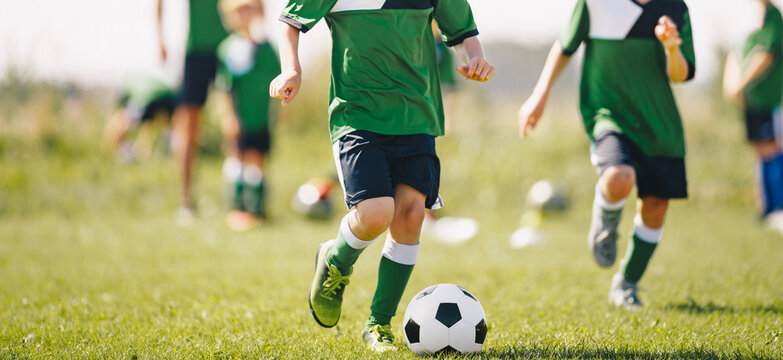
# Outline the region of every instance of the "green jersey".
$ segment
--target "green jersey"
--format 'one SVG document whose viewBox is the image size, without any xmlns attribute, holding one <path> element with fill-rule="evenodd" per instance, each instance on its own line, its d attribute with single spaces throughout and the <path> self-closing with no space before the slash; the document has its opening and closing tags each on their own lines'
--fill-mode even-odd
<svg viewBox="0 0 783 360">
<path fill-rule="evenodd" d="M 218 10 L 218 0 L 189 0 L 189 22 L 190 26 L 187 41 L 187 53 L 195 51 L 202 52 L 214 52 L 219 43 L 228 35 L 222 23 Z"/>
<path fill-rule="evenodd" d="M 762 27 L 751 34 L 745 43 L 742 51 L 743 57 L 747 60 L 754 54 L 758 52 L 771 53 L 774 57 L 773 62 L 765 73 L 747 87 L 743 93 L 748 107 L 757 110 L 771 110 L 780 105 L 783 94 L 783 20 L 780 11 L 770 3 L 766 7 Z"/>
<path fill-rule="evenodd" d="M 332 68 L 329 109 L 331 138 L 333 142 L 356 130 L 364 130 L 387 135 L 427 134 L 436 136 L 443 135 L 444 116 L 435 45 L 432 35 L 431 22 L 433 18 L 438 22 L 445 42 L 450 46 L 458 45 L 465 39 L 478 34 L 470 6 L 465 0 L 289 0 L 280 19 L 303 32 L 312 28 L 321 18 L 325 18 L 332 35 Z"/>
<path fill-rule="evenodd" d="M 560 40 L 565 55 L 572 55 L 583 42 L 586 46 L 580 88 L 580 110 L 586 130 L 591 139 L 605 131 L 614 131 L 624 134 L 650 156 L 681 157 L 685 156 L 685 143 L 682 122 L 671 88 L 667 70 L 665 50 L 653 33 L 660 17 L 667 14 L 677 25 L 683 42 L 680 48 L 689 65 L 688 79 L 692 79 L 695 73 L 695 60 L 688 8 L 682 0 L 653 0 L 642 6 L 633 0 L 578 0 L 570 25 Z"/>
<path fill-rule="evenodd" d="M 268 94 L 271 81 L 281 72 L 277 54 L 269 43 L 256 44 L 237 34 L 232 34 L 221 43 L 218 49 L 218 57 L 219 61 L 217 77 L 218 86 L 231 94 L 235 113 L 240 125 L 240 130 L 244 133 L 255 133 L 267 131 L 274 114 L 274 108 Z"/>
<path fill-rule="evenodd" d="M 452 55 L 451 51 L 442 40 L 441 38 L 436 39 L 436 51 L 439 74 L 442 86 L 448 89 L 452 89 L 457 86 L 456 74 L 453 55 Z"/>
</svg>

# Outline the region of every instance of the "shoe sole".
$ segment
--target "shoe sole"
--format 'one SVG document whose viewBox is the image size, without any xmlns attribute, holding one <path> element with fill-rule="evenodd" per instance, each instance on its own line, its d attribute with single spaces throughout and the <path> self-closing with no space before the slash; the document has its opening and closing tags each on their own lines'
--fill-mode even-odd
<svg viewBox="0 0 783 360">
<path fill-rule="evenodd" d="M 314 319 L 319 326 L 326 328 L 330 328 L 335 327 L 337 323 L 330 325 L 323 324 L 318 318 L 313 308 L 311 301 L 311 295 L 312 283 L 308 290 L 307 299 L 309 308 Z M 317 272 L 318 266 L 318 260 L 326 242 L 319 245 L 316 255 L 315 264 L 315 269 Z"/>
</svg>

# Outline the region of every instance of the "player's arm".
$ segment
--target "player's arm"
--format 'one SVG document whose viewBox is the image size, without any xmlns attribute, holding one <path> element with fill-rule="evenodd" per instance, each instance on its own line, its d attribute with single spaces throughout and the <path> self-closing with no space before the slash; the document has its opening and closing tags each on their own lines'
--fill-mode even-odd
<svg viewBox="0 0 783 360">
<path fill-rule="evenodd" d="M 159 53 L 162 60 L 165 61 L 167 60 L 167 50 L 164 39 L 163 32 L 163 0 L 157 0 L 156 13 L 157 34 L 159 47 Z"/>
<path fill-rule="evenodd" d="M 495 68 L 486 60 L 483 49 L 478 37 L 474 36 L 466 39 L 460 44 L 455 46 L 457 53 L 466 65 L 458 66 L 457 69 L 466 79 L 484 82 L 490 80 L 495 74 Z"/>
<path fill-rule="evenodd" d="M 281 74 L 276 77 L 271 83 L 269 92 L 271 97 L 283 100 L 281 105 L 286 105 L 292 101 L 299 91 L 301 83 L 301 68 L 298 51 L 299 39 L 300 30 L 288 24 L 284 24 L 283 35 L 279 45 L 279 49 L 281 64 Z"/>
<path fill-rule="evenodd" d="M 572 56 L 565 53 L 561 45 L 560 41 L 556 41 L 549 53 L 540 77 L 531 95 L 520 108 L 518 115 L 520 137 L 527 137 L 528 131 L 534 129 L 544 112 L 549 95 L 552 87 L 563 71 L 569 63 Z"/>
<path fill-rule="evenodd" d="M 757 51 L 750 56 L 746 70 L 743 72 L 740 66 L 737 54 L 731 53 L 727 59 L 723 87 L 725 96 L 730 99 L 734 99 L 744 104 L 743 93 L 747 87 L 766 73 L 775 60 L 775 56 L 771 52 L 765 51 Z"/>
<path fill-rule="evenodd" d="M 683 82 L 687 80 L 689 76 L 689 64 L 680 48 L 683 43 L 676 25 L 668 16 L 664 16 L 659 19 L 659 22 L 655 29 L 655 35 L 663 46 L 666 54 L 667 62 L 667 72 L 669 77 L 672 82 L 677 83 Z"/>
</svg>

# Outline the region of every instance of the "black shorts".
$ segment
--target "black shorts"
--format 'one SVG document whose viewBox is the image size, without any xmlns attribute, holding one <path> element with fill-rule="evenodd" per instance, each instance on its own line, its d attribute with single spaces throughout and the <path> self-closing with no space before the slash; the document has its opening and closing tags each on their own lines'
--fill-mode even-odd
<svg viewBox="0 0 783 360">
<path fill-rule="evenodd" d="M 614 132 L 604 132 L 595 138 L 593 145 L 591 160 L 597 171 L 599 176 L 610 167 L 620 165 L 627 165 L 635 168 L 638 197 L 655 197 L 665 199 L 680 199 L 687 198 L 687 183 L 684 158 L 668 157 L 657 157 L 645 155 L 640 148 L 624 135 Z"/>
<path fill-rule="evenodd" d="M 768 141 L 776 139 L 775 125 L 774 116 L 776 112 L 779 112 L 779 108 L 775 110 L 759 110 L 748 108 L 745 111 L 745 119 L 747 139 L 752 142 Z"/>
<path fill-rule="evenodd" d="M 206 101 L 210 84 L 212 83 L 215 77 L 217 68 L 217 55 L 213 52 L 195 51 L 186 55 L 185 60 L 184 73 L 181 97 L 181 104 L 188 105 L 203 106 Z"/>
<path fill-rule="evenodd" d="M 381 197 L 393 197 L 396 184 L 405 184 L 426 195 L 425 207 L 430 208 L 438 208 L 443 205 L 439 197 L 440 163 L 436 153 L 434 136 L 424 134 L 408 135 L 384 135 L 362 130 L 352 132 L 334 143 L 333 147 L 338 174 L 345 193 L 345 202 L 349 209 L 364 200 Z"/>
<path fill-rule="evenodd" d="M 270 135 L 268 131 L 262 131 L 264 132 L 259 132 L 247 134 L 245 133 L 241 133 L 238 140 L 238 147 L 241 152 L 244 152 L 250 150 L 254 150 L 264 154 L 268 153 L 271 147 L 271 139 Z"/>
</svg>

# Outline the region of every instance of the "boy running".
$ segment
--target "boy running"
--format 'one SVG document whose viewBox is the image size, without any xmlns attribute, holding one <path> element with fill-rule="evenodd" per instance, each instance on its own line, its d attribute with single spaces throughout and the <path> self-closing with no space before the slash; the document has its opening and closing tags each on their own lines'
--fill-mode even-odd
<svg viewBox="0 0 783 360">
<path fill-rule="evenodd" d="M 210 84 L 215 77 L 217 66 L 216 50 L 219 44 L 227 35 L 218 12 L 218 0 L 189 0 L 189 27 L 184 68 L 184 75 L 180 103 L 175 111 L 172 144 L 176 160 L 180 164 L 182 187 L 180 208 L 177 215 L 177 221 L 182 225 L 189 225 L 193 219 L 193 203 L 191 197 L 191 182 L 192 166 L 195 155 L 197 133 L 201 108 L 205 104 Z M 165 61 L 167 57 L 167 53 L 162 34 L 162 6 L 163 0 L 158 0 L 157 4 L 158 14 L 158 33 L 161 58 Z"/>
<path fill-rule="evenodd" d="M 435 150 L 435 137 L 443 134 L 444 118 L 435 47 L 430 20 L 437 20 L 447 45 L 456 46 L 468 64 L 457 69 L 468 79 L 486 81 L 494 76 L 494 69 L 485 59 L 471 9 L 466 0 L 415 1 L 403 0 L 289 0 L 280 20 L 287 24 L 280 47 L 282 72 L 272 83 L 270 94 L 288 104 L 300 89 L 301 73 L 298 57 L 299 32 L 307 32 L 322 18 L 326 19 L 332 34 L 332 78 L 329 109 L 331 137 L 338 171 L 350 212 L 343 219 L 336 239 L 321 244 L 317 250 L 315 275 L 309 291 L 308 302 L 316 322 L 323 327 L 334 327 L 339 320 L 343 294 L 354 264 L 363 250 L 385 231 L 389 229 L 379 267 L 377 288 L 370 308 L 371 312 L 362 335 L 366 344 L 376 352 L 394 349 L 391 322 L 418 256 L 420 231 L 425 209 L 440 205 L 438 195 L 440 165 Z"/>
<path fill-rule="evenodd" d="M 779 10 L 768 0 L 759 0 L 763 8 L 763 16 L 759 22 L 760 27 L 747 38 L 740 54 L 731 53 L 727 60 L 724 81 L 724 89 L 727 97 L 736 100 L 744 107 L 746 124 L 747 136 L 755 151 L 760 164 L 759 169 L 759 208 L 771 227 L 783 232 L 783 152 L 777 142 L 773 119 L 782 117 L 780 107 L 783 96 L 783 19 Z"/>
<path fill-rule="evenodd" d="M 234 230 L 243 231 L 257 226 L 266 215 L 264 204 L 264 179 L 263 168 L 266 156 L 270 148 L 270 128 L 275 112 L 267 91 L 271 82 L 280 71 L 280 67 L 276 52 L 266 40 L 263 31 L 264 8 L 261 0 L 221 0 L 220 5 L 224 21 L 232 32 L 218 47 L 218 86 L 227 93 L 225 97 L 226 111 L 223 122 L 223 129 L 229 139 L 229 155 L 224 164 L 223 173 L 232 189 L 231 203 L 233 208 L 226 217 L 227 225 Z"/>
<path fill-rule="evenodd" d="M 694 78 L 695 63 L 688 9 L 682 0 L 578 0 L 569 28 L 552 48 L 540 79 L 533 93 L 519 111 L 520 134 L 524 137 L 541 119 L 551 87 L 582 42 L 586 45 L 580 90 L 580 109 L 586 131 L 593 143 L 592 160 L 600 177 L 596 189 L 591 227 L 588 236 L 589 248 L 600 267 L 611 267 L 615 261 L 617 249 L 617 230 L 626 198 L 636 184 L 639 200 L 631 238 L 626 256 L 610 287 L 609 301 L 618 307 L 637 308 L 642 305 L 637 293 L 637 286 L 663 233 L 664 216 L 670 199 L 687 198 L 687 190 L 684 158 L 685 144 L 682 123 L 669 82 L 679 83 Z"/>
</svg>

